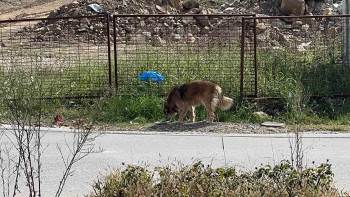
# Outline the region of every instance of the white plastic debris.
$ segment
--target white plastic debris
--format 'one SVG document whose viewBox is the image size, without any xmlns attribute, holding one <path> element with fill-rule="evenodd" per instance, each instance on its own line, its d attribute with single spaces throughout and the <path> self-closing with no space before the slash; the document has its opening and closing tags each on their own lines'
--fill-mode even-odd
<svg viewBox="0 0 350 197">
<path fill-rule="evenodd" d="M 103 8 L 98 4 L 94 3 L 93 4 L 89 4 L 88 7 L 89 8 L 93 11 L 97 13 L 103 13 L 104 12 Z"/>
</svg>

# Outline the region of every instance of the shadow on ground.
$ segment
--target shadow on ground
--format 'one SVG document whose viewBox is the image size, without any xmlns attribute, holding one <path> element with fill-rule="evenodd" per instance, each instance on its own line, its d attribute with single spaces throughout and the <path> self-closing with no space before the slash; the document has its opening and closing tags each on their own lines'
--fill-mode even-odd
<svg viewBox="0 0 350 197">
<path fill-rule="evenodd" d="M 258 124 L 246 124 L 238 123 L 218 122 L 210 123 L 204 121 L 200 122 L 192 123 L 187 123 L 181 124 L 177 122 L 167 122 L 157 123 L 151 126 L 143 129 L 145 131 L 168 132 L 190 132 L 211 133 L 248 133 L 246 134 L 253 133 L 283 133 L 287 132 L 287 128 L 281 128 L 265 127 Z"/>
<path fill-rule="evenodd" d="M 197 130 L 201 129 L 200 130 L 217 125 L 217 123 L 210 123 L 203 121 L 202 122 L 188 123 L 182 123 L 184 124 L 177 122 L 166 122 L 158 123 L 147 128 L 147 130 L 158 131 L 168 131 L 183 132 Z"/>
</svg>

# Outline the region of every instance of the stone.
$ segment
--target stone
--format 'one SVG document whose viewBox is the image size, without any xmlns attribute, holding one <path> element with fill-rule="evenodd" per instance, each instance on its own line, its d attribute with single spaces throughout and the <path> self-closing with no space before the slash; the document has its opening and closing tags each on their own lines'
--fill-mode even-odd
<svg viewBox="0 0 350 197">
<path fill-rule="evenodd" d="M 256 112 L 253 113 L 253 114 L 261 119 L 265 119 L 269 118 L 269 115 L 264 112 L 260 111 Z"/>
<path fill-rule="evenodd" d="M 159 12 L 164 14 L 167 13 L 166 9 L 158 5 L 155 5 L 155 7 Z"/>
<path fill-rule="evenodd" d="M 154 46 L 164 46 L 166 43 L 166 41 L 162 39 L 159 35 L 157 35 L 153 37 L 152 44 Z"/>
<path fill-rule="evenodd" d="M 179 34 L 173 34 L 172 36 L 174 41 L 180 41 L 181 39 L 181 35 Z"/>
<path fill-rule="evenodd" d="M 151 32 L 148 32 L 146 31 L 141 33 L 145 36 L 146 39 L 150 39 L 152 36 Z"/>
<path fill-rule="evenodd" d="M 301 29 L 306 32 L 309 30 L 310 26 L 307 24 L 303 24 L 305 25 L 302 25 Z"/>
<path fill-rule="evenodd" d="M 333 15 L 333 9 L 329 7 L 327 8 L 325 8 L 322 12 L 323 15 L 327 15 L 328 16 Z"/>
<path fill-rule="evenodd" d="M 297 50 L 300 52 L 302 52 L 306 51 L 306 48 L 310 46 L 312 42 L 307 42 L 309 43 L 301 43 L 301 44 L 297 46 Z"/>
<path fill-rule="evenodd" d="M 294 21 L 292 26 L 294 29 L 297 28 L 301 28 L 303 24 L 303 22 L 299 20 L 295 21 Z"/>
<path fill-rule="evenodd" d="M 185 0 L 182 4 L 184 10 L 190 10 L 194 8 L 199 8 L 199 2 L 196 0 Z"/>
<path fill-rule="evenodd" d="M 286 125 L 284 123 L 274 122 L 264 122 L 260 124 L 262 125 L 260 126 L 268 127 L 281 128 L 285 128 Z"/>
<path fill-rule="evenodd" d="M 198 26 L 203 27 L 210 26 L 210 24 L 209 17 L 207 16 L 196 16 L 195 18 Z M 208 14 L 208 11 L 207 10 L 203 10 L 199 13 L 204 15 Z"/>
<path fill-rule="evenodd" d="M 267 28 L 268 27 L 264 24 L 266 23 L 258 23 L 256 24 L 256 28 L 258 32 L 259 33 L 264 32 Z"/>
<path fill-rule="evenodd" d="M 190 33 L 188 33 L 187 36 L 187 41 L 186 39 L 187 43 L 192 43 L 196 42 L 196 38 Z"/>
<path fill-rule="evenodd" d="M 304 15 L 305 13 L 306 8 L 306 4 L 304 0 L 282 0 L 280 8 L 281 12 L 286 15 L 293 15 L 297 16 Z"/>
<path fill-rule="evenodd" d="M 181 5 L 180 0 L 160 0 L 162 1 L 161 4 L 164 5 L 168 5 L 175 8 L 180 9 Z"/>
<path fill-rule="evenodd" d="M 187 25 L 193 23 L 194 23 L 194 18 L 191 16 L 187 16 L 189 17 L 183 17 L 182 20 L 183 24 Z"/>
<path fill-rule="evenodd" d="M 222 11 L 225 13 L 234 13 L 235 12 L 235 8 L 231 7 L 227 7 L 229 8 L 226 8 Z"/>
</svg>

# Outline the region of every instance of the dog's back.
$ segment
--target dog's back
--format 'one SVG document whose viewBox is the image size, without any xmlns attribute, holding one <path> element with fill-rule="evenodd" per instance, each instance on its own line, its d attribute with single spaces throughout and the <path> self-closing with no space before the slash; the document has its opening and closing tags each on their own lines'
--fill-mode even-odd
<svg viewBox="0 0 350 197">
<path fill-rule="evenodd" d="M 198 81 L 194 81 L 181 85 L 178 89 L 179 93 L 183 102 L 187 103 L 190 105 L 198 105 L 206 103 L 211 101 L 213 97 L 218 97 L 221 93 L 221 88 L 216 84 L 212 82 L 208 81 L 204 81 L 196 80 Z"/>
</svg>

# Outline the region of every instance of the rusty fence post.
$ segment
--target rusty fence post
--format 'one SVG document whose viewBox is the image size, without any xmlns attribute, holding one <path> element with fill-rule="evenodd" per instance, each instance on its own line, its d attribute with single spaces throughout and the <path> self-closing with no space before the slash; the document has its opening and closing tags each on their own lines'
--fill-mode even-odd
<svg viewBox="0 0 350 197">
<path fill-rule="evenodd" d="M 242 20 L 241 38 L 241 54 L 240 71 L 240 99 L 243 99 L 244 93 L 244 61 L 245 45 L 245 17 L 243 17 Z"/>
<path fill-rule="evenodd" d="M 257 97 L 258 95 L 258 75 L 257 58 L 257 20 L 255 15 L 253 19 L 254 21 L 254 27 L 253 32 L 254 36 L 253 40 L 254 38 L 254 55 L 253 53 L 254 57 L 253 61 L 254 69 L 254 97 Z"/>
<path fill-rule="evenodd" d="M 117 95 L 118 91 L 118 61 L 117 63 L 118 58 L 117 55 L 118 55 L 117 50 L 117 42 L 116 37 L 117 39 L 116 33 L 117 35 L 116 28 L 116 17 L 118 16 L 114 15 L 113 18 L 113 39 L 114 55 L 114 72 L 115 88 L 115 92 Z"/>
<path fill-rule="evenodd" d="M 110 17 L 107 13 L 105 16 L 107 20 L 107 25 L 106 30 L 108 49 L 108 69 L 109 69 L 108 74 L 109 86 L 111 92 L 112 89 L 112 72 L 111 68 L 112 70 L 111 56 L 111 52 L 110 35 Z"/>
</svg>

